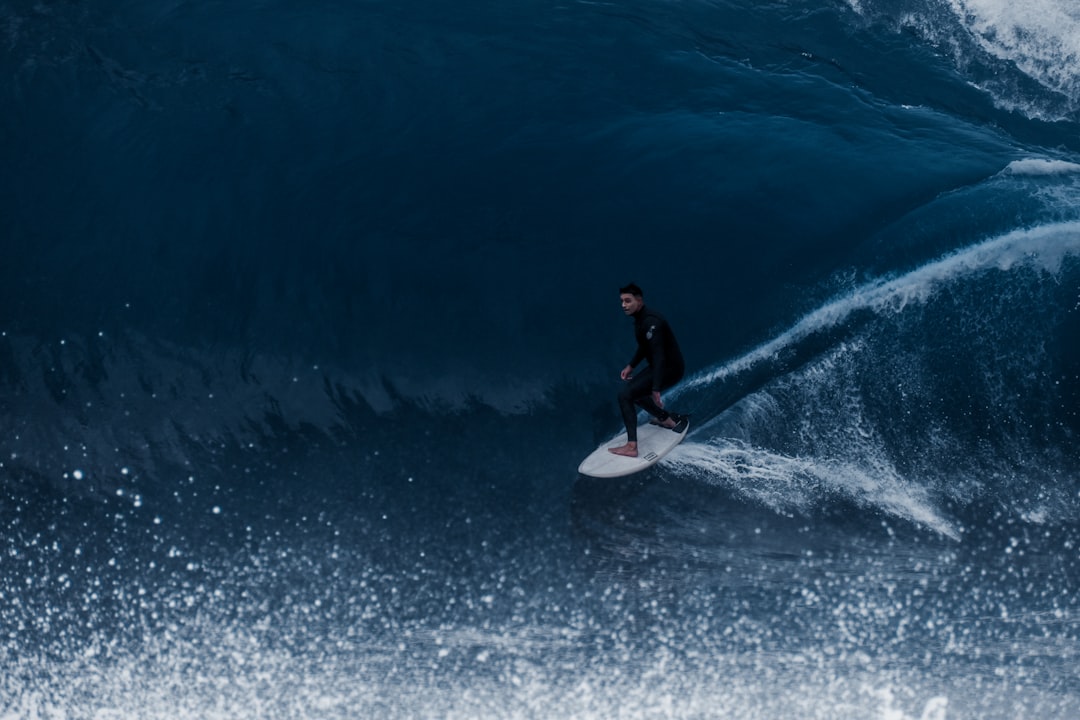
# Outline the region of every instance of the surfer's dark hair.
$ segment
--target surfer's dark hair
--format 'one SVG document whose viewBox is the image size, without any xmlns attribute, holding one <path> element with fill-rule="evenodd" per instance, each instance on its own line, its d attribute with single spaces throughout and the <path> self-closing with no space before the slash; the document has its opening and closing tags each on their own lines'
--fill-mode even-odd
<svg viewBox="0 0 1080 720">
<path fill-rule="evenodd" d="M 631 294 L 638 297 L 643 297 L 643 292 L 639 286 L 634 283 L 631 283 L 619 289 L 620 295 L 625 294 Z"/>
</svg>

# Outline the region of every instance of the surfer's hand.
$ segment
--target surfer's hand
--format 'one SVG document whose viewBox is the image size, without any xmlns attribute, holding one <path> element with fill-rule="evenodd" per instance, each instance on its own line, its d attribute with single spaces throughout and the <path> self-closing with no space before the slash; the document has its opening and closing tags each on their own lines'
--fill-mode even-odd
<svg viewBox="0 0 1080 720">
<path fill-rule="evenodd" d="M 621 379 L 625 381 L 631 379 L 633 370 L 631 366 L 627 365 L 627 366 L 623 368 L 620 374 Z"/>
</svg>

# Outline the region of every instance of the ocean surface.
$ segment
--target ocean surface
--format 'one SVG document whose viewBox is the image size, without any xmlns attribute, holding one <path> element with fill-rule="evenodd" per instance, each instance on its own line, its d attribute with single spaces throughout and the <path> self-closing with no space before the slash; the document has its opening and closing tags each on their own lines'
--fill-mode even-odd
<svg viewBox="0 0 1080 720">
<path fill-rule="evenodd" d="M 1080 13 L 1075 0 L 305 0 L 0 0 L 0 719 L 584 718 L 1069 719 L 1080 717 Z M 689 373 L 664 401 L 694 418 L 687 440 L 651 471 L 615 481 L 578 476 L 579 460 L 618 431 L 618 373 L 635 348 L 617 288 L 633 280 L 675 328 Z"/>
</svg>

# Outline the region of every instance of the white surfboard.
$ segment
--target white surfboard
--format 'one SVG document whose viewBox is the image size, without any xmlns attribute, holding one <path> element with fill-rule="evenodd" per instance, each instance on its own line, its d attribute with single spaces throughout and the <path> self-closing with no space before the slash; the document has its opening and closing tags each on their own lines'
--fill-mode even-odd
<svg viewBox="0 0 1080 720">
<path fill-rule="evenodd" d="M 638 426 L 638 456 L 634 458 L 622 456 L 609 452 L 608 448 L 624 445 L 627 441 L 627 434 L 624 432 L 600 446 L 581 462 L 578 471 L 582 474 L 599 478 L 613 478 L 633 474 L 654 465 L 682 441 L 688 433 L 689 425 L 688 419 L 684 418 L 678 427 L 682 432 L 647 423 Z"/>
</svg>

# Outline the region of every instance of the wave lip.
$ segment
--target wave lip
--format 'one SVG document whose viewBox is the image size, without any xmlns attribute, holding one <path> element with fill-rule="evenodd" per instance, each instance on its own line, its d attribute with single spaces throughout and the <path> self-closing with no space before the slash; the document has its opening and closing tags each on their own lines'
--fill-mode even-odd
<svg viewBox="0 0 1080 720">
<path fill-rule="evenodd" d="M 675 394 L 710 385 L 745 371 L 763 361 L 776 358 L 783 351 L 814 334 L 838 327 L 858 311 L 869 310 L 878 314 L 898 314 L 910 305 L 927 303 L 941 287 L 961 277 L 995 269 L 1005 271 L 1021 266 L 1037 268 L 1051 274 L 1059 273 L 1063 260 L 1068 256 L 1080 254 L 1080 222 L 1067 222 L 1016 230 L 948 255 L 899 277 L 882 279 L 868 283 L 804 316 L 786 332 L 733 361 L 698 374 L 685 383 Z"/>
</svg>

